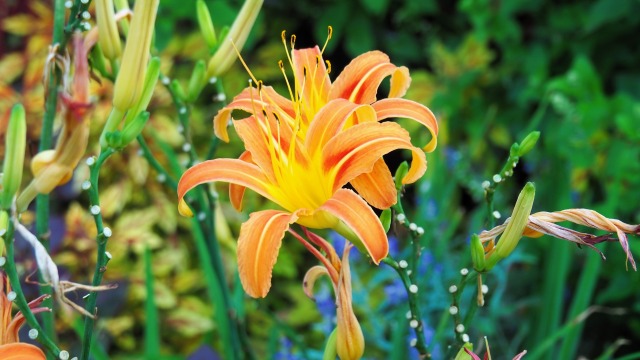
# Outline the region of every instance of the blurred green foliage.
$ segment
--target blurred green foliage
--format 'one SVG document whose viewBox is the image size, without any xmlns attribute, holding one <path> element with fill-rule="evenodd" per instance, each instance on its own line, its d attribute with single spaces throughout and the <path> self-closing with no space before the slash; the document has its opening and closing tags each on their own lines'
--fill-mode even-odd
<svg viewBox="0 0 640 360">
<path fill-rule="evenodd" d="M 468 236 L 488 227 L 481 183 L 499 171 L 513 143 L 535 129 L 542 133 L 536 147 L 519 162 L 513 177 L 496 192 L 496 209 L 506 217 L 526 180 L 536 182 L 537 191 L 533 212 L 574 207 L 594 208 L 609 217 L 640 224 L 640 49 L 637 45 L 639 0 L 558 1 L 442 0 L 323 0 L 313 1 L 267 0 L 242 56 L 256 77 L 281 90 L 286 87 L 276 62 L 286 59 L 280 33 L 297 34 L 297 48 L 325 44 L 329 24 L 334 30 L 325 52 L 334 76 L 354 57 L 371 49 L 386 52 L 395 64 L 409 66 L 413 81 L 407 97 L 429 106 L 440 120 L 439 149 L 428 155 L 429 169 L 421 182 L 405 190 L 404 199 L 409 218 L 425 229 L 419 279 L 426 337 L 435 358 L 454 357 L 460 347 L 448 309 L 453 301 L 448 287 L 460 280 L 460 268 L 470 266 Z M 603 263 L 596 253 L 547 237 L 523 240 L 513 254 L 483 279 L 489 288 L 485 307 L 476 309 L 474 284 L 468 285 L 459 303 L 463 318 L 473 311 L 465 331 L 477 346 L 486 335 L 497 359 L 526 350 L 542 359 L 595 358 L 615 348 L 617 339 L 640 339 L 640 274 L 624 269 L 625 256 L 618 246 L 601 246 L 608 259 Z M 145 331 L 149 344 L 161 339 L 161 353 L 189 355 L 217 330 L 209 318 L 216 304 L 209 304 L 185 221 L 175 216 L 174 195 L 158 184 L 147 164 L 129 148 L 113 161 L 113 173 L 104 176 L 103 213 L 115 228 L 110 250 L 115 255 L 106 276 L 129 286 L 112 297 L 127 307 L 109 310 L 99 324 L 111 340 L 105 342 L 114 358 L 143 349 Z M 306 298 L 301 287 L 302 275 L 315 261 L 298 243 L 286 238 L 274 271 L 274 286 L 267 299 L 249 300 L 236 290 L 236 302 L 244 302 L 249 336 L 256 353 L 276 359 L 321 358 L 321 349 L 332 328 L 331 288 L 319 286 L 317 303 Z M 412 357 L 405 296 L 392 269 L 353 257 L 354 307 L 365 333 L 367 358 L 405 359 Z M 154 44 L 162 58 L 163 72 L 186 85 L 196 60 L 208 57 L 204 39 L 197 33 L 195 1 L 162 0 Z M 67 227 L 65 242 L 56 259 L 72 273 L 85 276 L 90 266 L 80 259 L 93 258 L 91 224 L 87 213 L 75 203 L 63 206 Z M 160 87 L 152 105 L 151 132 L 155 151 L 177 164 L 182 141 L 168 96 Z M 211 119 L 223 103 L 213 99 L 220 89 L 208 85 L 193 112 L 193 138 L 198 154 L 206 154 L 211 136 Z M 243 214 L 231 210 L 223 187 L 218 189 L 226 220 L 231 228 L 231 238 L 221 240 L 228 274 L 235 274 L 234 237 L 249 212 L 268 205 L 249 193 Z M 232 22 L 242 1 L 207 1 L 218 33 Z M 248 75 L 238 62 L 221 80 L 228 100 L 246 86 Z M 147 302 L 146 315 L 158 313 L 159 333 L 150 335 L 144 325 L 146 292 L 153 287 L 156 310 Z M 390 225 L 397 259 L 407 257 L 410 250 L 401 227 Z M 233 133 L 231 143 L 220 145 L 216 156 L 235 157 L 243 150 Z M 598 311 L 576 326 L 565 327 L 592 305 L 599 305 Z M 617 348 L 616 356 L 640 352 L 640 346 L 633 342 Z M 406 123 L 416 141 L 427 141 L 423 128 Z M 408 154 L 394 153 L 386 158 L 393 168 Z M 634 255 L 640 259 L 640 243 L 631 236 L 630 243 Z M 624 315 L 606 315 L 610 308 L 624 308 Z M 153 272 L 144 263 L 151 257 Z M 229 282 L 238 290 L 236 277 Z"/>
</svg>

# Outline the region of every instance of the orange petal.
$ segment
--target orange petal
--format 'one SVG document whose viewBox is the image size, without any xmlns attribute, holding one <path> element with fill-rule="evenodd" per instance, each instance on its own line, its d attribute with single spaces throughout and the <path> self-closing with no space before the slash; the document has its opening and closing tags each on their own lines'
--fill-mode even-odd
<svg viewBox="0 0 640 360">
<path fill-rule="evenodd" d="M 412 119 L 426 126 L 431 135 L 431 141 L 422 149 L 426 152 L 430 152 L 434 150 L 437 145 L 438 125 L 435 116 L 428 108 L 423 105 L 413 101 L 404 99 L 383 99 L 372 104 L 377 114 L 379 122 L 383 120 L 383 119 L 395 117 Z"/>
<path fill-rule="evenodd" d="M 370 104 L 376 101 L 376 93 L 382 81 L 388 76 L 392 76 L 390 96 L 403 96 L 410 83 L 410 79 L 408 71 L 405 67 L 398 67 L 392 64 L 388 56 L 380 51 L 372 51 L 363 54 L 355 58 L 342 72 L 335 81 L 329 93 L 329 99 L 343 98 L 359 104 Z"/>
<path fill-rule="evenodd" d="M 0 359 L 7 360 L 45 360 L 46 358 L 45 354 L 37 347 L 33 345 L 25 343 L 9 343 L 11 344 L 0 345 Z"/>
<path fill-rule="evenodd" d="M 323 167 L 325 171 L 332 173 L 334 180 L 333 187 L 334 191 L 353 179 L 357 176 L 372 171 L 376 161 L 385 154 L 397 149 L 411 149 L 413 156 L 411 167 L 402 182 L 405 184 L 414 182 L 423 175 L 427 168 L 425 155 L 422 150 L 411 145 L 409 133 L 396 123 L 386 123 L 364 123 L 356 125 L 340 133 L 331 139 L 325 146 L 323 150 Z"/>
<path fill-rule="evenodd" d="M 391 172 L 382 158 L 375 162 L 372 172 L 362 174 L 351 180 L 351 184 L 362 197 L 371 205 L 379 209 L 386 209 L 396 203 L 397 199 L 397 192 Z"/>
<path fill-rule="evenodd" d="M 351 190 L 345 189 L 339 189 L 333 196 L 318 209 L 324 210 L 340 219 L 355 235 L 376 264 L 388 254 L 388 239 L 378 217 L 369 206 L 361 197 Z"/>
<path fill-rule="evenodd" d="M 276 141 L 271 134 L 266 134 L 266 129 L 261 129 L 260 121 L 254 115 L 245 119 L 237 121 L 234 121 L 234 126 L 238 134 L 242 140 L 247 151 L 251 154 L 252 162 L 258 166 L 273 183 L 275 179 L 271 153 L 273 148 L 270 149 L 270 143 L 274 143 Z"/>
<path fill-rule="evenodd" d="M 242 211 L 242 203 L 246 187 L 233 183 L 229 184 L 229 193 L 230 201 L 233 207 L 238 211 Z M 250 152 L 245 151 L 239 156 L 239 160 L 245 161 L 249 163 L 253 163 L 252 157 Z"/>
<path fill-rule="evenodd" d="M 197 164 L 185 171 L 180 180 L 178 186 L 178 198 L 182 204 L 184 195 L 190 190 L 196 186 L 208 182 L 214 182 L 219 181 L 237 184 L 251 189 L 263 196 L 277 203 L 276 199 L 271 192 L 269 180 L 257 166 L 241 160 L 235 159 L 213 159 Z"/>
<path fill-rule="evenodd" d="M 368 105 L 357 105 L 345 99 L 335 99 L 326 104 L 315 116 L 307 132 L 305 144 L 310 154 L 314 154 L 318 150 L 322 149 L 328 141 L 342 130 L 347 122 L 353 115 L 357 116 L 360 122 L 365 122 L 367 119 L 372 120 L 376 120 L 376 114 L 372 107 Z"/>
<path fill-rule="evenodd" d="M 275 264 L 280 246 L 285 232 L 289 227 L 289 225 L 297 220 L 296 215 L 276 210 L 266 210 L 252 213 L 248 221 L 242 224 L 238 241 L 237 254 L 240 280 L 247 294 L 255 298 L 265 297 L 271 286 L 272 269 Z"/>
<path fill-rule="evenodd" d="M 240 94 L 235 97 L 233 101 L 219 111 L 213 120 L 214 128 L 214 132 L 217 137 L 226 142 L 230 142 L 227 129 L 231 116 L 232 110 L 241 110 L 251 114 L 257 112 L 261 117 L 263 108 L 271 112 L 278 113 L 281 120 L 285 120 L 292 125 L 295 113 L 290 100 L 280 95 L 270 86 L 262 86 L 260 92 L 255 88 L 250 87 L 243 90 Z"/>
<path fill-rule="evenodd" d="M 331 84 L 321 52 L 317 45 L 313 48 L 301 49 L 292 51 L 292 58 L 295 75 L 299 88 L 302 88 L 302 94 L 303 104 L 310 106 L 314 109 L 318 109 L 326 103 Z M 301 87 L 304 83 L 304 88 Z"/>
</svg>

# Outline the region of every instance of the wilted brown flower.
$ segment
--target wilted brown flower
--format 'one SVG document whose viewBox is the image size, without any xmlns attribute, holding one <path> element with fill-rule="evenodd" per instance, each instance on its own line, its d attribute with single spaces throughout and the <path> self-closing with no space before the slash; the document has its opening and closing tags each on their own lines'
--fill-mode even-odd
<svg viewBox="0 0 640 360">
<path fill-rule="evenodd" d="M 569 209 L 555 212 L 540 212 L 530 215 L 523 236 L 536 238 L 546 234 L 554 237 L 590 247 L 599 253 L 604 259 L 604 255 L 593 245 L 603 242 L 617 240 L 611 236 L 615 233 L 627 257 L 627 261 L 631 263 L 633 269 L 637 271 L 636 264 L 630 251 L 627 234 L 633 234 L 640 235 L 640 225 L 630 225 L 616 219 L 610 219 L 593 210 L 587 209 Z M 492 251 L 496 237 L 503 233 L 511 218 L 508 218 L 505 223 L 490 230 L 479 233 L 480 240 L 484 243 L 489 243 L 485 247 L 485 252 Z M 563 221 L 568 221 L 580 225 L 605 231 L 610 234 L 598 236 L 566 228 L 556 224 Z"/>
</svg>

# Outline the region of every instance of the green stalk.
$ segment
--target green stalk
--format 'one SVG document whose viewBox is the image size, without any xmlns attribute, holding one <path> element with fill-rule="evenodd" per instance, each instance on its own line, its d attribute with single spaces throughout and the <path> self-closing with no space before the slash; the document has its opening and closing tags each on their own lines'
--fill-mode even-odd
<svg viewBox="0 0 640 360">
<path fill-rule="evenodd" d="M 70 37 L 73 32 L 78 29 L 81 29 L 83 22 L 83 17 L 80 15 L 85 11 L 87 11 L 91 3 L 91 0 L 84 2 L 79 0 L 75 0 L 70 10 L 69 23 L 64 27 L 65 37 L 65 41 L 61 43 L 63 48 L 66 43 L 66 40 Z"/>
<path fill-rule="evenodd" d="M 49 150 L 52 146 L 53 140 L 53 125 L 56 113 L 58 98 L 58 87 L 60 82 L 61 74 L 57 67 L 54 67 L 48 81 L 46 99 L 40 138 L 39 151 Z M 48 194 L 39 194 L 36 198 L 36 223 L 35 225 L 37 238 L 42 242 L 47 251 L 50 251 L 49 212 L 50 207 Z M 65 24 L 65 0 L 54 0 L 54 14 L 53 35 L 52 44 L 67 42 L 63 31 Z M 56 336 L 53 312 L 45 312 L 41 316 L 44 332 L 48 337 L 55 340 Z M 40 294 L 52 295 L 52 288 L 48 285 L 39 286 Z M 44 301 L 42 305 L 53 309 L 53 299 L 50 297 Z M 45 283 L 41 274 L 38 270 L 38 279 L 41 284 Z"/>
<path fill-rule="evenodd" d="M 10 219 L 5 236 L 6 252 L 7 256 L 5 270 L 12 288 L 16 295 L 14 302 L 17 306 L 31 328 L 37 330 L 40 335 L 38 337 L 38 341 L 44 345 L 56 358 L 59 356 L 60 350 L 55 343 L 46 333 L 36 319 L 25 298 L 17 272 L 14 255 L 14 219 Z"/>
<path fill-rule="evenodd" d="M 214 302 L 217 304 L 222 304 L 228 315 L 228 328 L 231 336 L 230 341 L 225 341 L 225 345 L 231 346 L 233 356 L 243 353 L 240 340 L 243 335 L 239 330 L 237 321 L 235 318 L 231 300 L 226 283 L 226 278 L 219 246 L 215 233 L 215 221 L 214 214 L 215 200 L 208 190 L 200 186 L 192 192 L 195 196 L 196 202 L 198 206 L 196 209 L 196 220 L 202 212 L 204 218 L 198 221 L 198 226 L 202 233 L 202 237 L 205 241 L 206 250 L 215 274 L 218 278 L 217 281 L 220 285 L 218 288 L 222 295 L 223 302 Z M 179 122 L 183 129 L 186 142 L 191 145 L 187 152 L 189 156 L 189 162 L 186 166 L 193 166 L 198 158 L 193 145 L 190 130 L 190 116 L 189 105 L 183 101 L 184 97 L 179 94 L 181 90 L 178 83 L 175 81 L 167 87 L 170 93 L 178 114 Z M 249 358 L 253 358 L 252 352 L 246 347 L 245 355 Z"/>
<path fill-rule="evenodd" d="M 412 317 L 411 320 L 418 320 L 418 326 L 414 330 L 416 338 L 416 349 L 420 355 L 420 359 L 430 359 L 431 355 L 428 350 L 424 334 L 421 313 L 418 304 L 418 298 L 417 293 L 410 291 L 411 281 L 405 269 L 401 268 L 395 260 L 388 256 L 381 261 L 393 268 L 399 275 L 407 292 L 409 302 L 409 306 Z"/>
<path fill-rule="evenodd" d="M 107 254 L 106 247 L 107 241 L 110 235 L 105 235 L 102 215 L 100 211 L 96 214 L 92 213 L 97 231 L 97 260 L 92 282 L 92 286 L 96 287 L 100 285 L 108 262 L 110 258 Z M 108 148 L 100 154 L 95 163 L 90 166 L 90 187 L 88 190 L 91 207 L 96 206 L 99 208 L 100 204 L 98 188 L 99 173 L 102 165 L 116 150 Z M 81 360 L 88 360 L 90 355 L 91 349 L 93 331 L 95 319 L 87 316 L 85 320 Z M 90 314 L 97 314 L 96 303 L 98 293 L 94 291 L 89 294 L 85 308 Z"/>
</svg>

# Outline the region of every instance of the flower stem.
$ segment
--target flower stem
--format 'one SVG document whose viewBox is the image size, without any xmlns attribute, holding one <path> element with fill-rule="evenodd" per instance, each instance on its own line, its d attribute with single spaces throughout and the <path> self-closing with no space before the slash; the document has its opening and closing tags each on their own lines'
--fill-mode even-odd
<svg viewBox="0 0 640 360">
<path fill-rule="evenodd" d="M 11 219 L 8 224 L 7 231 L 5 235 L 5 239 L 7 255 L 7 261 L 5 266 L 5 270 L 9 278 L 10 283 L 16 295 L 15 303 L 31 328 L 37 330 L 40 335 L 37 340 L 44 345 L 56 358 L 59 356 L 60 350 L 55 343 L 46 333 L 37 321 L 26 300 L 23 292 L 17 272 L 14 255 L 14 219 Z"/>
<path fill-rule="evenodd" d="M 48 78 L 47 90 L 43 120 L 41 128 L 39 151 L 49 150 L 52 146 L 53 140 L 53 124 L 56 114 L 58 98 L 58 88 L 61 77 L 60 71 L 57 67 L 53 67 Z M 47 252 L 50 248 L 49 215 L 50 204 L 48 194 L 39 194 L 36 198 L 36 236 L 42 241 Z M 64 0 L 55 0 L 54 5 L 54 19 L 52 44 L 67 42 L 63 32 L 65 24 L 65 11 Z M 55 332 L 53 312 L 46 312 L 41 315 L 44 332 L 50 339 L 55 339 L 56 334 Z M 52 290 L 50 285 L 44 285 L 39 288 L 41 294 L 52 295 Z M 51 298 L 47 298 L 42 304 L 44 307 L 53 308 L 53 302 Z M 39 283 L 44 283 L 41 272 L 38 272 Z"/>
<path fill-rule="evenodd" d="M 81 16 L 83 12 L 87 11 L 91 3 L 91 0 L 84 2 L 80 0 L 75 0 L 70 10 L 69 20 L 68 24 L 64 27 L 65 39 L 68 39 L 75 30 L 80 29 L 83 25 L 83 17 Z M 62 42 L 63 46 L 66 42 Z"/>
<path fill-rule="evenodd" d="M 116 150 L 107 147 L 98 157 L 93 164 L 90 165 L 90 187 L 88 190 L 91 210 L 97 230 L 97 260 L 92 282 L 92 286 L 96 287 L 100 285 L 108 262 L 110 259 L 106 251 L 107 241 L 110 235 L 105 235 L 103 220 L 100 210 L 100 204 L 98 188 L 99 173 L 102 165 Z M 81 360 L 88 360 L 90 355 L 93 330 L 95 319 L 91 317 L 85 317 L 84 332 Z M 90 314 L 97 314 L 96 306 L 97 296 L 97 292 L 94 291 L 89 294 L 85 308 Z"/>
<path fill-rule="evenodd" d="M 237 359 L 243 352 L 248 359 L 255 357 L 248 346 L 242 351 L 241 341 L 247 343 L 244 332 L 240 330 L 241 327 L 232 304 L 227 283 L 218 241 L 215 232 L 215 216 L 213 210 L 215 206 L 215 198 L 209 191 L 201 187 L 192 191 L 196 201 L 196 217 L 193 222 L 194 237 L 196 237 L 196 245 L 200 246 L 198 236 L 204 239 L 205 248 L 199 250 L 203 267 L 212 266 L 213 274 L 218 280 L 214 283 L 208 281 L 210 296 L 217 295 L 213 292 L 220 292 L 220 301 L 216 301 L 212 298 L 217 308 L 223 309 L 226 317 L 222 323 L 220 317 L 218 321 L 222 329 L 220 332 L 223 337 L 228 339 L 224 342 L 225 352 L 228 359 Z M 192 166 L 199 160 L 192 142 L 190 127 L 190 115 L 189 104 L 184 102 L 177 93 L 174 86 L 167 86 L 178 114 L 179 121 L 188 148 L 183 148 L 189 157 L 187 167 Z M 146 153 L 143 144 L 143 154 L 149 158 L 150 152 Z M 215 146 L 210 151 L 209 155 L 213 157 L 215 150 Z M 202 251 L 207 251 L 207 256 L 203 257 Z M 151 163 L 154 168 L 159 165 L 156 160 L 156 165 Z M 210 265 L 203 262 L 209 261 Z M 161 173 L 168 175 L 166 171 Z"/>
<path fill-rule="evenodd" d="M 399 275 L 407 292 L 411 316 L 410 321 L 416 320 L 419 324 L 413 329 L 416 337 L 416 349 L 420 355 L 420 359 L 428 359 L 432 357 L 428 350 L 424 334 L 421 313 L 418 304 L 418 291 L 414 292 L 410 291 L 412 283 L 406 270 L 400 267 L 400 266 L 395 260 L 388 256 L 381 261 L 393 268 Z"/>
</svg>

